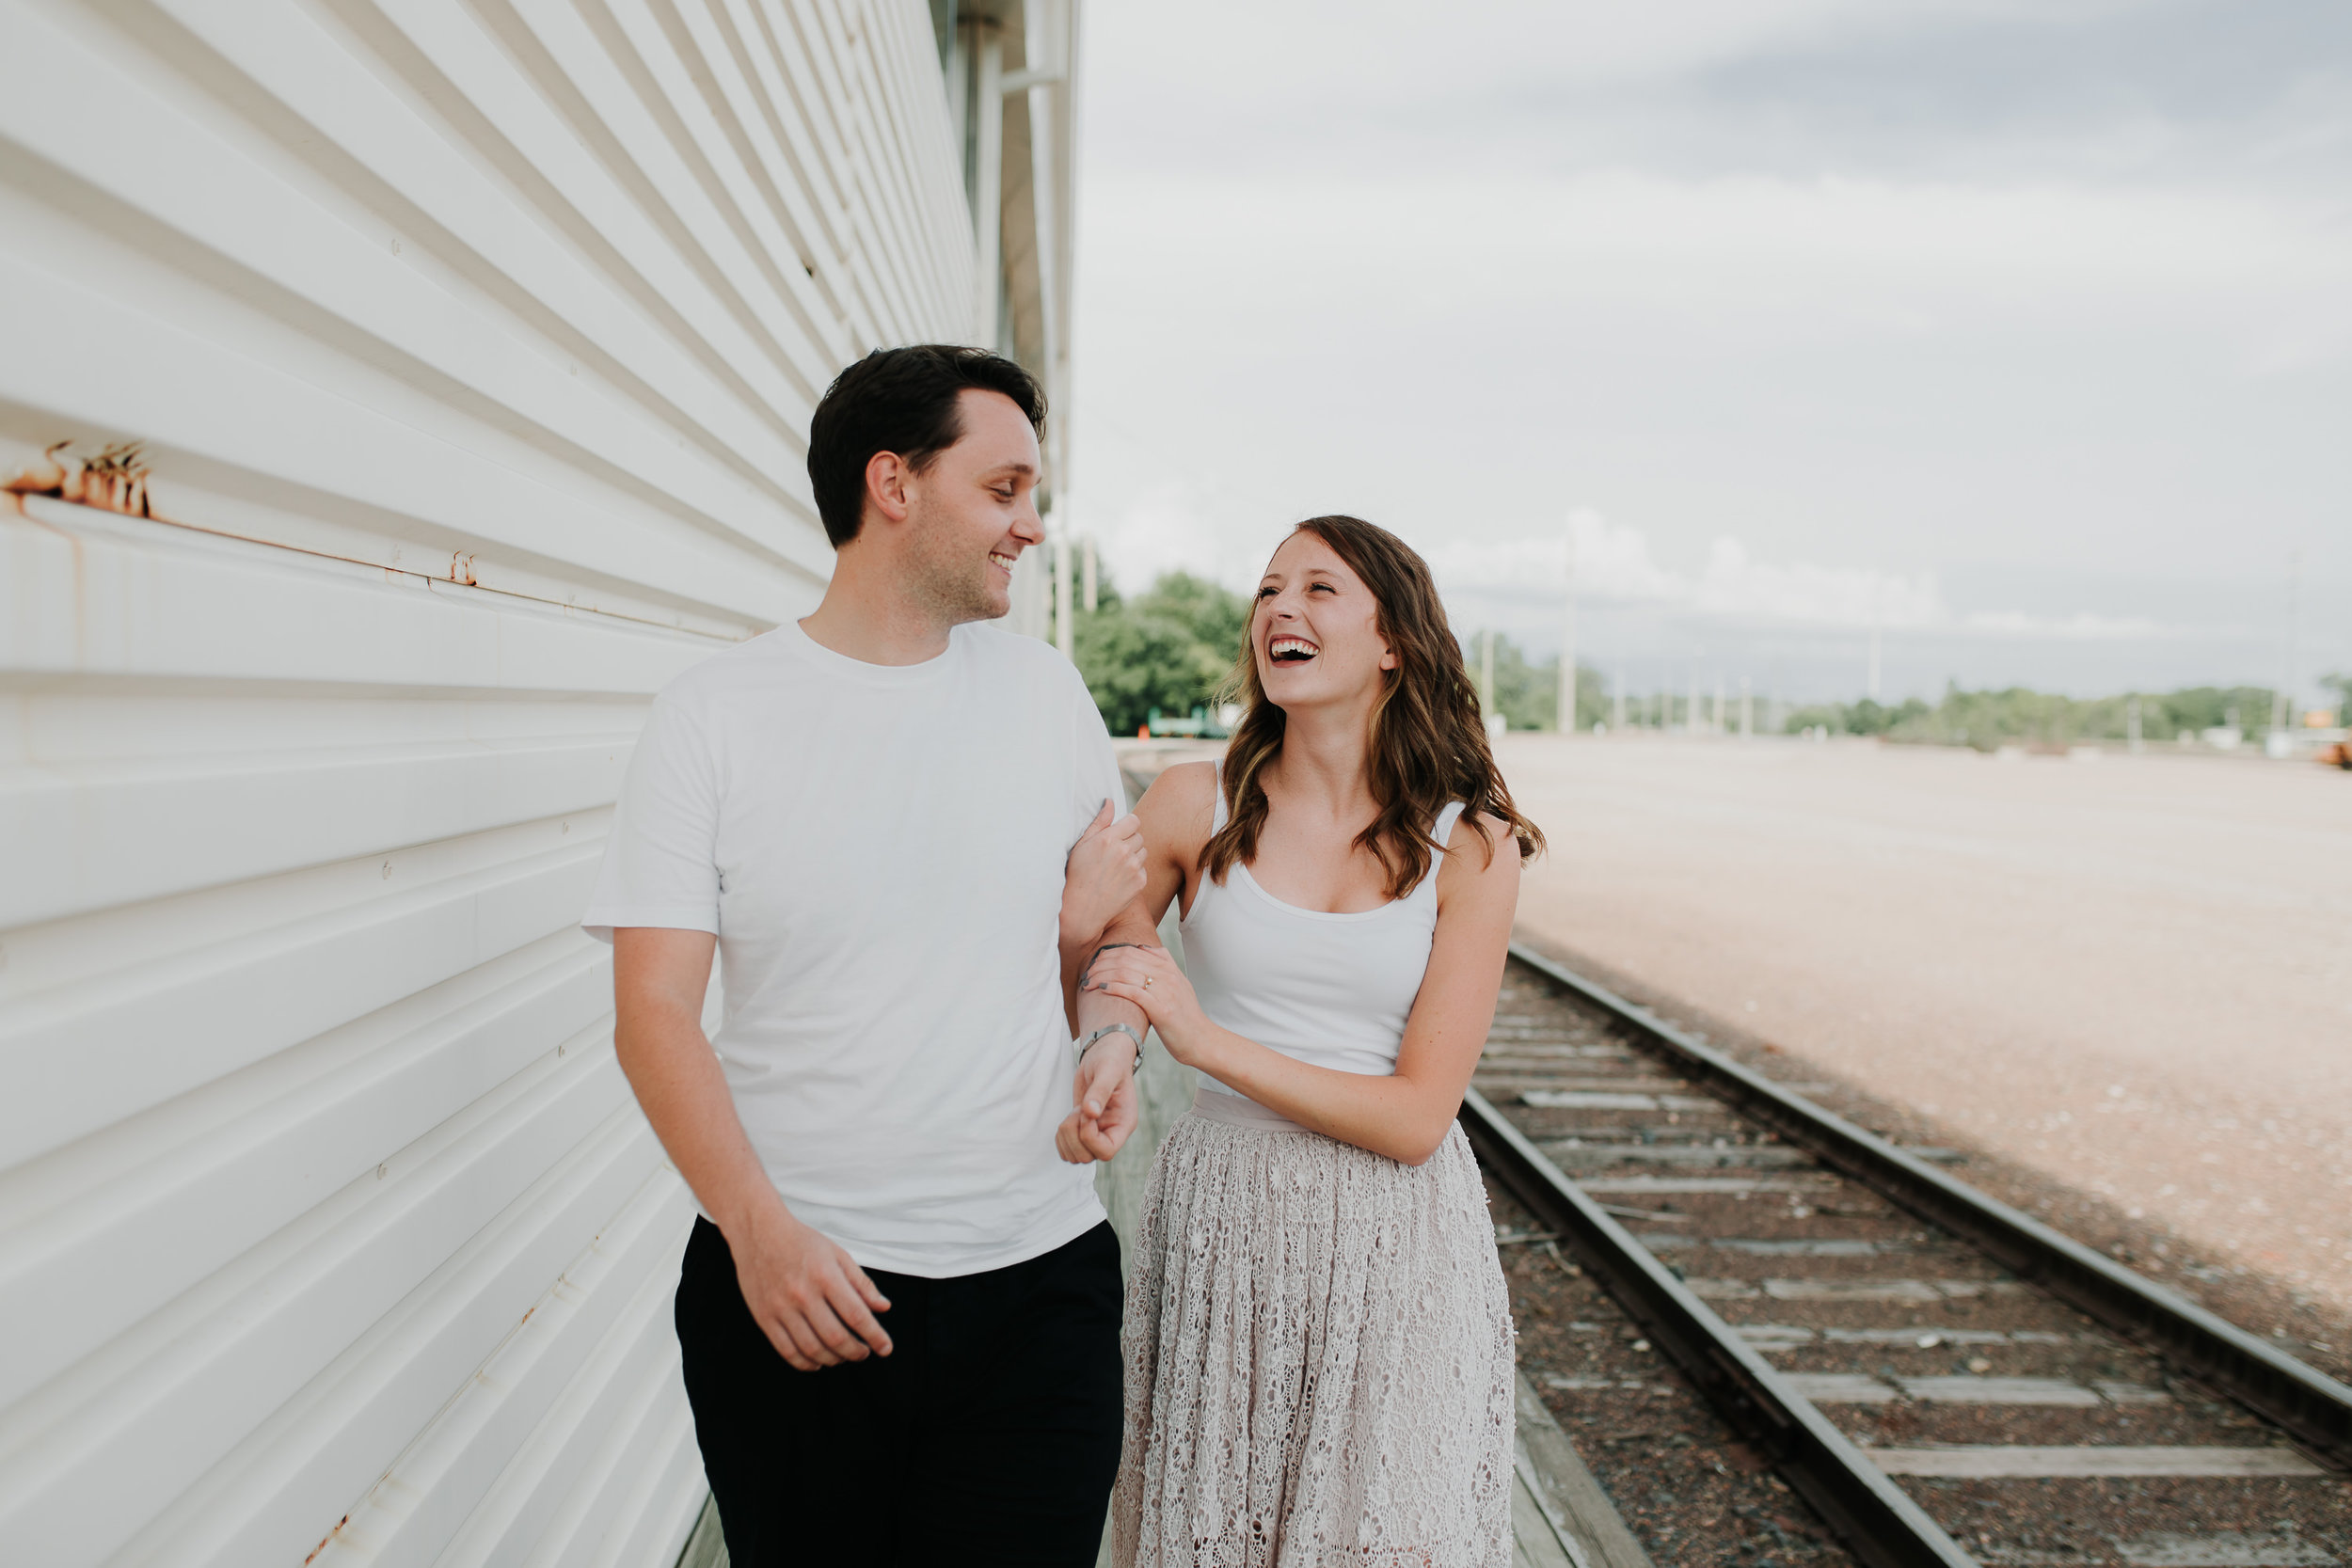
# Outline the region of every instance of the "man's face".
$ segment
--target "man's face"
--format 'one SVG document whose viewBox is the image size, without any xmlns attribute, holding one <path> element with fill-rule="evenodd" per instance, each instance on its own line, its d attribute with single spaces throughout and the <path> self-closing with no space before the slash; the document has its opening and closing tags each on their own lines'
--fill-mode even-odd
<svg viewBox="0 0 2352 1568">
<path fill-rule="evenodd" d="M 1023 549 L 1042 541 L 1043 529 L 1033 500 L 1041 470 L 1037 435 L 1017 404 L 998 392 L 966 388 L 958 395 L 962 436 L 907 483 L 907 567 L 915 589 L 935 603 L 951 623 L 997 618 L 1009 613 L 1012 567 Z"/>
</svg>

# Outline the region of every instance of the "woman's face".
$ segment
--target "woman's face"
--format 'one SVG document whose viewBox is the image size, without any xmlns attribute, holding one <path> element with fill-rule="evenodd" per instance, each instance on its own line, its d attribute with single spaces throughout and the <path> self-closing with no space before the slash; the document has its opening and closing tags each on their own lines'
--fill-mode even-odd
<svg viewBox="0 0 2352 1568">
<path fill-rule="evenodd" d="M 1377 604 L 1371 591 L 1318 534 L 1303 531 L 1293 533 L 1277 551 L 1261 581 L 1250 628 L 1258 677 L 1269 700 L 1284 710 L 1371 700 L 1398 660 L 1377 628 Z"/>
</svg>

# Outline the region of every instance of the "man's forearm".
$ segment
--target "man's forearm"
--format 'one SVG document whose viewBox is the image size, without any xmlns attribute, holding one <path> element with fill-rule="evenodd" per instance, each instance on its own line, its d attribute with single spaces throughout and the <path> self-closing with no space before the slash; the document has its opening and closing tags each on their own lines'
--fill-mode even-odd
<svg viewBox="0 0 2352 1568">
<path fill-rule="evenodd" d="M 1065 935 L 1059 942 L 1060 974 L 1066 1021 L 1074 1033 L 1079 1031 L 1078 988 L 1085 967 L 1100 944 L 1099 938 L 1073 939 Z"/>
<path fill-rule="evenodd" d="M 782 1202 L 743 1130 L 719 1062 L 696 1019 L 661 1006 L 625 1017 L 616 1032 L 616 1055 L 635 1095 L 669 1157 L 713 1222 L 731 1241 L 741 1237 L 759 1213 L 782 1209 Z"/>
<path fill-rule="evenodd" d="M 1148 1030 L 1148 1019 L 1139 1006 L 1105 992 L 1078 990 L 1072 1013 L 1080 1037 L 1098 1028 L 1124 1022 L 1135 1028 L 1139 1037 Z M 1130 905 L 1105 927 L 1098 941 L 1086 944 L 1086 950 L 1078 958 L 1079 973 L 1104 946 L 1119 943 L 1160 946 L 1156 929 L 1138 905 Z"/>
</svg>

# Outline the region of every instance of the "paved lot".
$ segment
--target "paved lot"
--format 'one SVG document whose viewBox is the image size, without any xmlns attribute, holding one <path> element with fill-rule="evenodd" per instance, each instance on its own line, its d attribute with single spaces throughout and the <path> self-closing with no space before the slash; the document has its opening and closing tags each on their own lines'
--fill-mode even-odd
<svg viewBox="0 0 2352 1568">
<path fill-rule="evenodd" d="M 1517 796 L 1554 846 L 1525 882 L 1519 919 L 1525 932 L 1922 1115 L 1960 1141 L 2111 1200 L 2128 1215 L 2338 1308 L 2352 1307 L 2352 778 L 2313 766 L 2176 756 L 1994 759 L 1964 752 L 1836 743 L 1577 739 L 1509 736 L 1501 756 Z"/>
</svg>

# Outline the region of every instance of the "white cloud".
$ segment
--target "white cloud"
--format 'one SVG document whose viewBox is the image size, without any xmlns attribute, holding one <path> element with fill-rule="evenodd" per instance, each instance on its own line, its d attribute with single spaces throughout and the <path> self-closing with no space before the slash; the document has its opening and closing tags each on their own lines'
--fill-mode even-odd
<svg viewBox="0 0 2352 1568">
<path fill-rule="evenodd" d="M 1705 568 L 1694 583 L 1693 605 L 1703 614 L 1752 616 L 1816 625 L 1908 626 L 1932 624 L 1946 615 L 1932 577 L 1909 578 L 1867 568 L 1823 566 L 1803 562 L 1782 565 L 1755 561 L 1741 541 L 1725 535 L 1713 541 Z"/>
<path fill-rule="evenodd" d="M 1975 612 L 1959 619 L 1959 629 L 1984 636 L 2035 638 L 2073 641 L 2114 641 L 2178 638 L 2200 635 L 2209 638 L 2241 635 L 2242 627 L 2204 628 L 2200 634 L 2142 618 L 2121 618 L 2080 613 L 2060 617 L 2033 616 L 2015 611 Z"/>
<path fill-rule="evenodd" d="M 1432 570 L 1448 594 L 1560 600 L 1566 591 L 1569 538 L 1575 540 L 1578 601 L 1651 609 L 1706 621 L 1772 624 L 1832 630 L 1933 631 L 1979 636 L 2090 641 L 2161 637 L 2168 629 L 2153 621 L 2079 614 L 2056 618 L 2013 611 L 1958 613 L 1945 603 L 1932 574 L 1912 576 L 1864 566 L 1760 561 L 1738 537 L 1717 536 L 1697 573 L 1678 572 L 1658 562 L 1645 531 L 1579 508 L 1557 532 L 1492 543 L 1455 540 L 1430 553 Z"/>
<path fill-rule="evenodd" d="M 1215 505 L 1179 483 L 1155 485 L 1118 508 L 1108 518 L 1095 517 L 1093 531 L 1102 554 L 1122 593 L 1138 592 L 1166 572 L 1183 572 L 1239 589 L 1256 581 L 1282 529 L 1239 526 L 1224 521 L 1230 509 Z M 1078 517 L 1091 516 L 1082 505 L 1074 511 Z"/>
<path fill-rule="evenodd" d="M 1568 537 L 1576 546 L 1576 591 L 1580 599 L 1662 609 L 1708 618 L 1758 620 L 1830 627 L 1906 626 L 1950 624 L 1931 577 L 1912 578 L 1870 568 L 1759 562 L 1740 539 L 1727 535 L 1716 537 L 1697 573 L 1679 572 L 1659 562 L 1644 529 L 1613 521 L 1591 509 L 1578 509 L 1557 533 L 1494 543 L 1454 541 L 1431 554 L 1432 568 L 1446 590 L 1562 596 L 1567 585 Z"/>
</svg>

